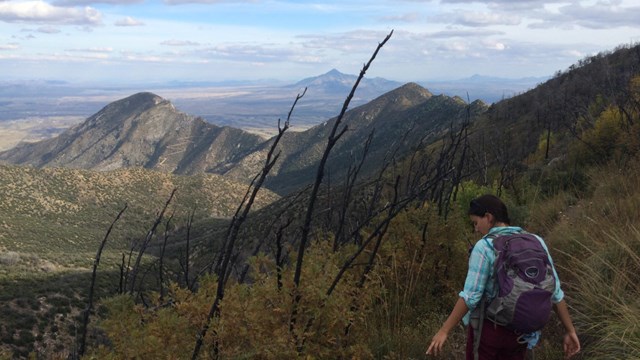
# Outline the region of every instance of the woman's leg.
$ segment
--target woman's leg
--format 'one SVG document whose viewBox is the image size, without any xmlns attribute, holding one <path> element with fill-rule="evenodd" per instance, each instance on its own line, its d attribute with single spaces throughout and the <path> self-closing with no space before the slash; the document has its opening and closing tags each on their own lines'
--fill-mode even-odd
<svg viewBox="0 0 640 360">
<path fill-rule="evenodd" d="M 518 335 L 511 331 L 501 326 L 496 326 L 490 321 L 484 321 L 478 352 L 479 360 L 524 360 L 526 353 L 526 344 L 522 344 L 518 343 Z M 469 326 L 466 349 L 466 360 L 474 360 L 473 345 L 474 334 L 473 329 Z"/>
</svg>

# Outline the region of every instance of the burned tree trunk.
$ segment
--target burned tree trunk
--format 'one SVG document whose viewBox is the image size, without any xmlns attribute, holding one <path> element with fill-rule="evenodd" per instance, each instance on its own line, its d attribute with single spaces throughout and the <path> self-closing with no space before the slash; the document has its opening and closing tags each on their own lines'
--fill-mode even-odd
<svg viewBox="0 0 640 360">
<path fill-rule="evenodd" d="M 257 176 L 249 187 L 245 196 L 247 200 L 247 194 L 251 193 L 246 204 L 240 204 L 244 206 L 242 212 L 239 216 L 235 216 L 231 223 L 227 232 L 227 237 L 225 243 L 225 247 L 219 261 L 220 267 L 217 269 L 218 281 L 216 297 L 210 309 L 205 324 L 198 335 L 192 356 L 193 360 L 197 359 L 210 325 L 211 321 L 215 316 L 219 316 L 219 305 L 224 296 L 224 290 L 226 283 L 226 276 L 233 252 L 236 239 L 241 226 L 247 216 L 258 193 L 271 169 L 275 164 L 281 153 L 274 155 L 275 150 L 280 140 L 288 128 L 291 115 L 297 103 L 306 94 L 306 87 L 304 92 L 297 96 L 289 112 L 283 127 L 280 127 L 280 121 L 278 121 L 278 133 L 267 155 L 264 166 L 259 175 Z M 240 214 L 239 210 L 236 215 Z"/>
<path fill-rule="evenodd" d="M 293 306 L 291 314 L 290 326 L 289 330 L 293 333 L 296 321 L 297 313 L 297 307 L 302 297 L 298 291 L 300 283 L 303 262 L 305 252 L 311 229 L 311 224 L 319 189 L 324 176 L 325 166 L 332 149 L 340 138 L 344 135 L 348 128 L 346 125 L 338 131 L 345 113 L 349 105 L 360 82 L 381 48 L 385 45 L 394 32 L 392 30 L 377 47 L 370 59 L 363 67 L 357 79 L 344 103 L 340 113 L 336 119 L 327 140 L 327 145 L 319 163 L 314 184 L 311 191 L 304 221 L 302 227 L 302 231 L 300 239 L 294 276 L 294 283 Z"/>
<path fill-rule="evenodd" d="M 130 276 L 130 294 L 134 294 L 136 278 L 139 271 L 140 263 L 143 255 L 155 232 L 161 221 L 168 206 L 172 200 L 177 189 L 174 188 L 171 193 L 162 210 L 159 214 L 154 223 L 152 227 L 147 234 L 139 250 L 134 266 L 131 271 Z"/>
<path fill-rule="evenodd" d="M 93 306 L 93 300 L 95 284 L 97 272 L 97 268 L 99 264 L 102 252 L 106 244 L 108 238 L 115 224 L 120 218 L 129 205 L 125 204 L 123 208 L 118 214 L 108 229 L 104 238 L 101 243 L 94 260 L 91 283 L 89 288 L 88 303 L 87 307 L 83 314 L 83 321 L 82 330 L 79 347 L 78 354 L 81 357 L 84 353 L 85 349 L 87 329 L 89 321 L 89 317 Z"/>
</svg>

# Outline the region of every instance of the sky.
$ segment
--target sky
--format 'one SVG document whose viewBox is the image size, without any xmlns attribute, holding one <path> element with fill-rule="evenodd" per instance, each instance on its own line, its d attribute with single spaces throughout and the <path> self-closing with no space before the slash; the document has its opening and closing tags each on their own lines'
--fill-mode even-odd
<svg viewBox="0 0 640 360">
<path fill-rule="evenodd" d="M 0 80 L 60 80 L 69 82 L 122 84 L 179 81 L 202 81 L 206 82 L 267 79 L 294 81 L 323 73 L 335 68 L 344 73 L 357 74 L 380 42 L 393 29 L 392 37 L 378 55 L 366 76 L 401 81 L 415 81 L 461 79 L 475 74 L 508 78 L 549 76 L 587 56 L 611 50 L 620 45 L 640 42 L 640 0 L 344 0 L 291 1 L 287 0 L 0 0 Z"/>
</svg>

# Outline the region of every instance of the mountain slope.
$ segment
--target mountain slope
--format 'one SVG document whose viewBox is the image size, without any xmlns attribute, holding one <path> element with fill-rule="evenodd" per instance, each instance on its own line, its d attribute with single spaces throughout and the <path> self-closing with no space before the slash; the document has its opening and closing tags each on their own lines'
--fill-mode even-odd
<svg viewBox="0 0 640 360">
<path fill-rule="evenodd" d="M 103 171 L 131 167 L 141 167 L 182 174 L 190 174 L 202 172 L 210 172 L 241 155 L 265 139 L 236 129 L 216 126 L 177 111 L 171 103 L 152 93 L 139 93 L 110 104 L 81 124 L 64 132 L 58 137 L 35 143 L 21 144 L 13 149 L 0 153 L 0 159 L 11 163 L 47 167 L 63 166 L 67 167 L 99 170 Z"/>
<path fill-rule="evenodd" d="M 434 96 L 427 90 L 414 83 L 408 83 L 344 114 L 343 123 L 349 129 L 336 145 L 328 162 L 328 167 L 334 176 L 339 176 L 345 172 L 353 159 L 360 157 L 366 140 L 370 133 L 374 132 L 371 148 L 365 167 L 365 172 L 375 170 L 384 160 L 385 156 L 395 143 L 399 143 L 398 155 L 403 156 L 424 137 L 427 142 L 434 139 L 453 124 L 459 124 L 467 115 L 467 104 L 459 98 L 452 98 L 445 96 Z M 280 161 L 273 169 L 267 185 L 270 189 L 283 193 L 296 189 L 313 180 L 317 165 L 326 146 L 327 137 L 337 119 L 333 118 L 322 124 L 300 133 L 286 133 L 278 149 L 281 153 Z M 261 146 L 259 150 L 246 157 L 226 174 L 233 177 L 243 177 L 256 172 L 270 145 L 270 141 Z M 470 115 L 474 117 L 486 110 L 486 106 L 480 102 L 473 102 L 470 107 Z"/>
<path fill-rule="evenodd" d="M 639 120 L 629 116 L 632 110 L 640 109 L 640 101 L 630 96 L 632 79 L 640 75 L 640 45 L 634 46 L 621 46 L 610 52 L 603 52 L 584 59 L 535 88 L 520 95 L 493 104 L 483 116 L 475 124 L 474 135 L 478 142 L 492 144 L 494 154 L 503 159 L 499 161 L 521 161 L 534 152 L 541 144 L 545 144 L 548 136 L 551 141 L 547 161 L 555 158 L 561 159 L 566 157 L 569 143 L 576 138 L 582 141 L 580 132 L 595 126 L 596 118 L 612 104 L 623 113 L 621 121 L 632 123 Z M 594 152 L 593 156 L 600 156 Z"/>
<path fill-rule="evenodd" d="M 57 261 L 55 257 L 72 248 L 78 253 L 84 251 L 94 254 L 98 243 L 113 218 L 126 202 L 130 208 L 112 238 L 113 248 L 128 248 L 127 240 L 145 233 L 173 189 L 178 188 L 169 210 L 175 212 L 177 217 L 184 218 L 196 207 L 198 218 L 208 217 L 225 218 L 232 216 L 246 190 L 246 184 L 212 174 L 204 174 L 192 176 L 179 176 L 140 169 L 122 169 L 114 171 L 102 172 L 62 168 L 48 168 L 40 169 L 16 166 L 0 166 L 0 192 L 4 195 L 0 207 L 0 247 L 22 252 L 45 254 L 51 252 L 50 260 Z M 255 209 L 260 208 L 276 200 L 278 196 L 267 190 L 262 190 L 256 200 Z M 69 261 L 76 257 L 72 254 L 65 254 L 59 261 Z"/>
</svg>

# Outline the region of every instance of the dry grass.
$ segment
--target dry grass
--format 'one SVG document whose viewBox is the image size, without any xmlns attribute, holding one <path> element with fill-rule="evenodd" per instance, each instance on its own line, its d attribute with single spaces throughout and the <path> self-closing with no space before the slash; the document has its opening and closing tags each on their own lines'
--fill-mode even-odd
<svg viewBox="0 0 640 360">
<path fill-rule="evenodd" d="M 551 249 L 556 252 L 556 260 L 567 294 L 576 326 L 582 341 L 584 357 L 590 359 L 636 359 L 640 358 L 640 262 L 640 234 L 638 216 L 640 212 L 640 166 L 636 161 L 623 169 L 612 167 L 595 169 L 591 174 L 591 182 L 594 186 L 593 195 L 588 199 L 583 199 L 574 206 L 560 206 L 552 199 L 549 206 L 562 214 L 554 221 L 549 221 L 546 211 L 537 212 L 539 224 L 545 224 Z"/>
</svg>

